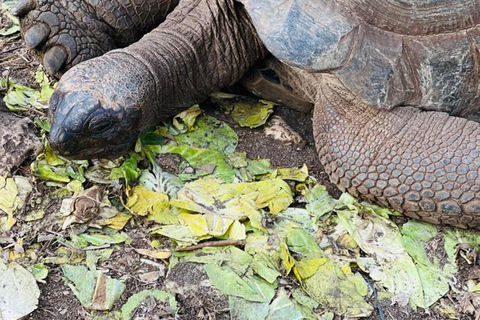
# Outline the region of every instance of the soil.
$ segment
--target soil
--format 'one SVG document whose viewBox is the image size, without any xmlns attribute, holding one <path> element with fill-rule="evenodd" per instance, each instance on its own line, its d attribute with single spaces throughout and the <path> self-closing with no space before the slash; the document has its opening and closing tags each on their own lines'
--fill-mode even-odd
<svg viewBox="0 0 480 320">
<path fill-rule="evenodd" d="M 307 165 L 311 174 L 322 184 L 326 185 L 331 194 L 338 197 L 340 193 L 336 187 L 330 183 L 316 156 L 312 133 L 311 114 L 304 114 L 284 107 L 276 108 L 275 113 L 280 116 L 307 141 L 303 146 L 287 146 L 265 136 L 263 129 L 249 129 L 238 127 L 222 110 L 214 108 L 210 103 L 202 105 L 208 114 L 228 123 L 237 133 L 239 137 L 238 151 L 245 151 L 250 159 L 261 158 L 270 159 L 273 167 L 289 167 Z M 200 283 L 205 276 L 196 264 L 187 264 L 174 268 L 167 277 L 165 265 L 139 256 L 133 249 L 149 239 L 148 226 L 139 225 L 128 225 L 125 231 L 133 238 L 132 244 L 118 249 L 108 261 L 99 265 L 107 274 L 116 278 L 126 278 L 126 290 L 117 306 L 121 306 L 132 294 L 146 289 L 181 286 L 185 284 Z M 174 317 L 167 306 L 148 300 L 139 307 L 134 315 L 134 319 L 229 319 L 228 299 L 214 288 L 204 287 L 198 292 L 185 291 L 177 294 L 176 298 L 179 304 L 179 313 Z M 81 305 L 63 279 L 59 267 L 51 265 L 49 275 L 44 284 L 40 284 L 41 294 L 39 308 L 26 318 L 38 320 L 65 319 L 90 319 L 90 314 Z M 38 64 L 19 38 L 10 37 L 8 41 L 4 38 L 0 38 L 0 76 L 10 78 L 21 84 L 33 87 L 37 86 L 33 76 Z M 478 307 L 466 297 L 450 294 L 429 310 L 413 310 L 407 306 L 390 305 L 390 302 L 380 301 L 374 314 L 367 319 L 376 320 L 393 319 L 431 320 L 450 319 L 439 311 L 447 305 L 461 312 L 462 304 L 471 303 Z M 36 222 L 25 222 L 21 215 L 8 237 L 16 240 L 23 238 L 24 244 L 33 243 L 39 236 L 52 235 L 68 236 L 62 229 L 54 215 L 61 203 L 49 200 L 46 218 Z M 36 261 L 51 255 L 59 245 L 54 239 L 43 242 L 43 247 L 37 254 Z M 474 267 L 463 262 L 458 277 L 458 288 L 464 287 L 467 280 L 471 278 Z M 47 195 L 51 190 L 42 183 L 36 183 L 34 192 Z M 3 13 L 0 17 L 0 27 L 8 26 L 12 23 Z M 175 168 L 174 159 L 166 157 L 162 166 Z M 19 173 L 24 174 L 29 173 L 29 161 L 20 168 Z M 473 315 L 462 314 L 461 319 L 474 319 Z M 151 279 L 144 277 L 156 272 L 158 276 Z M 432 251 L 442 246 L 432 245 Z M 373 306 L 377 302 L 372 295 Z M 334 319 L 344 319 L 342 316 Z"/>
</svg>

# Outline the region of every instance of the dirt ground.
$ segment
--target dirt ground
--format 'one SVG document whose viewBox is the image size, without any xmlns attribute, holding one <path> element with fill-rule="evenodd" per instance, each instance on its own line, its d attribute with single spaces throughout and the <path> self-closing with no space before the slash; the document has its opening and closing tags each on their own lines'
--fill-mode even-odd
<svg viewBox="0 0 480 320">
<path fill-rule="evenodd" d="M 238 151 L 245 151 L 250 159 L 267 158 L 271 160 L 272 166 L 280 166 L 291 167 L 306 164 L 319 183 L 326 185 L 330 193 L 336 196 L 340 194 L 336 187 L 330 184 L 327 177 L 317 159 L 313 140 L 310 114 L 304 114 L 285 108 L 278 108 L 275 113 L 285 119 L 307 142 L 303 147 L 286 146 L 265 136 L 263 129 L 249 129 L 241 128 L 224 115 L 223 111 L 216 109 L 209 104 L 204 104 L 207 113 L 229 124 L 237 133 L 239 137 Z M 123 294 L 122 299 L 117 305 L 121 306 L 130 295 L 145 289 L 162 288 L 165 282 L 200 281 L 204 275 L 193 266 L 178 270 L 173 270 L 166 279 L 166 267 L 161 263 L 142 258 L 132 248 L 148 239 L 149 235 L 143 231 L 148 229 L 148 225 L 137 224 L 129 227 L 125 230 L 133 240 L 132 245 L 119 248 L 109 260 L 98 267 L 114 278 L 126 277 L 127 290 Z M 90 315 L 82 306 L 63 280 L 61 271 L 56 266 L 51 266 L 51 271 L 45 283 L 40 285 L 41 294 L 38 308 L 27 319 L 45 320 L 56 319 L 90 319 Z M 179 306 L 179 313 L 175 319 L 229 319 L 228 302 L 219 292 L 208 288 L 201 292 L 187 292 L 176 295 Z M 6 42 L 0 42 L 0 76 L 12 78 L 18 83 L 33 87 L 37 86 L 32 75 L 35 71 L 38 65 L 34 58 L 23 45 L 20 39 L 16 38 Z M 12 230 L 8 237 L 15 239 L 23 238 L 24 244 L 33 243 L 42 235 L 67 235 L 56 220 L 48 218 L 61 204 L 51 199 L 46 214 L 47 218 L 40 221 L 27 223 L 23 221 L 24 216 L 19 215 L 17 224 Z M 420 310 L 414 311 L 407 307 L 393 306 L 383 303 L 369 319 L 373 320 L 394 319 L 420 319 L 424 320 L 449 319 L 439 313 L 439 307 L 447 305 L 457 309 L 459 302 L 455 297 L 447 296 L 434 307 L 429 310 Z M 169 319 L 168 312 L 160 312 L 167 307 L 146 301 L 135 313 L 134 319 Z M 54 240 L 44 242 L 37 258 L 39 261 L 61 245 Z M 462 287 L 475 268 L 464 263 L 458 278 L 458 286 Z M 159 271 L 158 280 L 150 282 L 143 280 L 141 276 L 154 271 Z M 35 187 L 37 193 L 48 192 L 48 187 L 38 181 Z M 28 161 L 16 172 L 20 174 L 29 174 L 29 165 Z M 0 15 L 0 27 L 9 26 L 10 22 L 4 15 Z M 464 315 L 460 319 L 474 319 L 473 316 Z M 282 279 L 287 282 L 293 279 Z M 378 312 L 381 308 L 383 315 Z"/>
</svg>

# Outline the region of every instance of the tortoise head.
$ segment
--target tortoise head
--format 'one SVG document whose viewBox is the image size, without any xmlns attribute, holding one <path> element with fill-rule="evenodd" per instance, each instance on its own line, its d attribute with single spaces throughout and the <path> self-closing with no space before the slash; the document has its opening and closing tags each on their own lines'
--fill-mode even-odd
<svg viewBox="0 0 480 320">
<path fill-rule="evenodd" d="M 87 159 L 89 158 L 114 156 L 128 149 L 137 139 L 139 132 L 137 127 L 141 113 L 140 109 L 128 105 L 112 104 L 97 98 L 88 91 L 73 91 L 65 93 L 57 90 L 50 100 L 50 119 L 52 124 L 49 139 L 52 148 L 59 153 L 67 157 Z"/>
<path fill-rule="evenodd" d="M 116 79 L 108 78 L 109 74 L 89 65 L 88 61 L 71 69 L 63 76 L 50 100 L 49 116 L 51 123 L 49 138 L 50 144 L 56 152 L 69 158 L 85 159 L 118 156 L 125 152 L 134 144 L 142 129 L 152 121 L 144 118 L 154 118 L 149 115 L 145 116 L 142 108 L 149 103 L 142 98 L 141 88 L 129 78 Z"/>
</svg>

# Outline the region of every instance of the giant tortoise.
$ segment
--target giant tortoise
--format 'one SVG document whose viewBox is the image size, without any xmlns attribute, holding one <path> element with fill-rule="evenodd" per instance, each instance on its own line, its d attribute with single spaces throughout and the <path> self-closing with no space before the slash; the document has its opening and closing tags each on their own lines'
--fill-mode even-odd
<svg viewBox="0 0 480 320">
<path fill-rule="evenodd" d="M 67 69 L 50 101 L 51 130 L 49 139 L 55 149 L 68 157 L 89 158 L 125 152 L 134 142 L 142 130 L 189 105 L 202 101 L 213 92 L 238 81 L 257 62 L 262 60 L 278 77 L 279 94 L 292 94 L 314 105 L 313 124 L 319 158 L 330 178 L 340 189 L 360 198 L 396 209 L 411 217 L 436 223 L 475 228 L 480 227 L 480 126 L 478 122 L 480 111 L 480 0 L 472 0 L 123 0 L 21 0 L 13 12 L 21 18 L 25 41 L 42 59 L 48 71 L 57 75 Z M 262 96 L 263 89 L 261 84 L 255 91 Z"/>
</svg>

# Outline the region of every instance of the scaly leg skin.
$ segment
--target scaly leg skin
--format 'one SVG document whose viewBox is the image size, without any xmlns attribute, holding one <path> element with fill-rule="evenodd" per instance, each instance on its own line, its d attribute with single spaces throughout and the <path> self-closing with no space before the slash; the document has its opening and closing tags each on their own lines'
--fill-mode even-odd
<svg viewBox="0 0 480 320">
<path fill-rule="evenodd" d="M 207 98 L 210 93 L 237 82 L 254 62 L 264 57 L 267 52 L 258 38 L 243 6 L 233 0 L 181 0 L 175 9 L 160 26 L 129 47 L 111 51 L 104 55 L 87 61 L 74 67 L 64 74 L 50 101 L 50 117 L 52 124 L 49 139 L 53 148 L 62 154 L 74 158 L 89 158 L 115 155 L 126 151 L 135 141 L 142 130 L 158 123 L 166 117 Z"/>
<path fill-rule="evenodd" d="M 132 43 L 161 23 L 178 2 L 178 0 L 20 0 L 11 12 L 20 18 L 22 33 L 27 46 L 32 49 L 42 62 L 49 74 L 58 76 L 73 66 L 81 62 L 101 55 L 115 48 L 123 47 Z"/>
<path fill-rule="evenodd" d="M 358 198 L 385 205 L 414 218 L 434 223 L 447 224 L 465 228 L 480 228 L 480 127 L 479 123 L 437 112 L 428 112 L 409 107 L 400 107 L 392 111 L 378 110 L 365 105 L 344 87 L 334 76 L 324 75 L 319 87 L 314 116 L 314 132 L 320 159 L 331 179 L 341 190 L 346 191 Z"/>
</svg>

